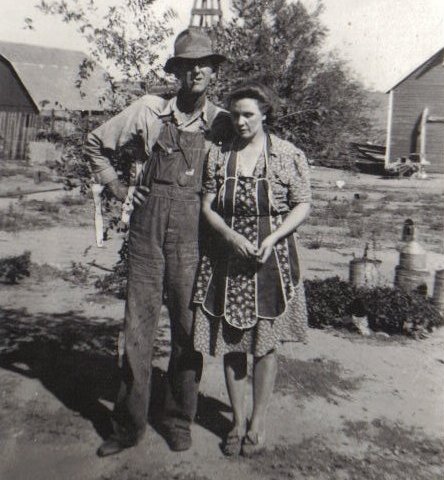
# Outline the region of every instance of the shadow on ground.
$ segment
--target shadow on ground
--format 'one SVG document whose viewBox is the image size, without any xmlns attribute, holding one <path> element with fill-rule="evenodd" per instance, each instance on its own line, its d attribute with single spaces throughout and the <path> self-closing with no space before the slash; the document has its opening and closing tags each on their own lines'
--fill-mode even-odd
<svg viewBox="0 0 444 480">
<path fill-rule="evenodd" d="M 117 357 L 117 339 L 122 323 L 110 318 L 87 317 L 82 312 L 72 311 L 49 314 L 31 314 L 25 309 L 0 309 L 0 368 L 37 380 L 66 407 L 90 421 L 97 432 L 104 439 L 111 433 L 110 411 L 100 400 L 114 402 L 119 384 L 119 376 Z M 196 422 L 222 438 L 229 429 L 229 422 L 221 412 L 230 411 L 227 405 L 213 398 L 200 395 Z M 157 424 L 162 411 L 165 374 L 160 368 L 154 367 L 152 377 L 152 392 L 149 417 L 150 422 L 158 431 Z M 168 356 L 169 343 L 160 338 L 154 349 L 154 358 Z"/>
</svg>

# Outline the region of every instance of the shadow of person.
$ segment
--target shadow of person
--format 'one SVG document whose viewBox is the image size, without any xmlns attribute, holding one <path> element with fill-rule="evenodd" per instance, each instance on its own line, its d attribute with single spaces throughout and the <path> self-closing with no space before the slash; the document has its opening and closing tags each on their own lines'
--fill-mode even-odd
<svg viewBox="0 0 444 480">
<path fill-rule="evenodd" d="M 8 309 L 0 308 L 0 367 L 27 377 L 36 379 L 67 408 L 78 413 L 84 418 L 91 422 L 97 433 L 105 440 L 112 433 L 111 412 L 100 400 L 105 400 L 113 403 L 116 398 L 120 380 L 117 358 L 117 338 L 122 323 L 110 318 L 87 317 L 76 311 L 48 314 L 29 314 L 26 309 Z M 216 399 L 200 394 L 196 422 L 223 439 L 231 424 L 222 413 L 231 411 L 228 406 Z M 155 366 L 152 371 L 150 404 L 148 422 L 162 436 L 162 430 L 160 426 L 165 396 L 166 372 Z M 160 343 L 155 350 L 155 356 L 165 356 L 167 345 Z"/>
<path fill-rule="evenodd" d="M 198 399 L 198 405 L 195 422 L 199 425 L 223 439 L 231 427 L 231 422 L 222 414 L 225 412 L 231 412 L 231 408 L 224 403 L 212 397 L 200 393 Z M 165 439 L 165 430 L 162 424 L 163 411 L 165 399 L 166 382 L 167 382 L 166 372 L 157 367 L 153 367 L 151 385 L 151 391 L 148 421 L 152 428 Z"/>
<path fill-rule="evenodd" d="M 198 408 L 196 418 L 196 423 L 223 439 L 231 428 L 231 422 L 223 413 L 231 412 L 231 409 L 228 405 L 221 401 L 212 397 L 199 394 Z"/>
<path fill-rule="evenodd" d="M 84 418 L 90 421 L 99 435 L 104 439 L 111 433 L 110 410 L 101 403 L 100 399 L 114 401 L 118 386 L 118 374 L 115 343 L 119 327 L 118 323 L 111 319 L 88 318 L 76 312 L 65 312 L 61 314 L 30 314 L 24 309 L 0 309 L 0 367 L 27 377 L 36 379 L 66 407 L 78 413 Z"/>
</svg>

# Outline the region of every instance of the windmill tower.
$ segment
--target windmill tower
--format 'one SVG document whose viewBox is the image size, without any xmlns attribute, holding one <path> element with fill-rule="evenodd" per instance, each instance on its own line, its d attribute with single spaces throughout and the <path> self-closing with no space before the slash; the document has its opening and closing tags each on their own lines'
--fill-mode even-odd
<svg viewBox="0 0 444 480">
<path fill-rule="evenodd" d="M 190 28 L 198 28 L 209 29 L 221 23 L 222 17 L 221 0 L 194 0 L 193 7 L 191 11 Z"/>
</svg>

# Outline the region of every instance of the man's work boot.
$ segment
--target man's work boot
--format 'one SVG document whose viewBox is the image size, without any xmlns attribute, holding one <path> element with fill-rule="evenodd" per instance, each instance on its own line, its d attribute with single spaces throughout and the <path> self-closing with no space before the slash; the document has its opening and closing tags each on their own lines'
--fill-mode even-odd
<svg viewBox="0 0 444 480">
<path fill-rule="evenodd" d="M 191 448 L 192 443 L 190 427 L 178 424 L 174 424 L 170 425 L 166 424 L 168 425 L 164 425 L 164 436 L 167 443 L 169 447 L 172 451 L 178 452 L 185 451 Z"/>
<path fill-rule="evenodd" d="M 124 443 L 115 437 L 111 436 L 111 437 L 104 441 L 98 449 L 96 454 L 100 457 L 105 457 L 113 455 L 119 453 L 125 449 L 132 448 L 135 444 Z"/>
</svg>

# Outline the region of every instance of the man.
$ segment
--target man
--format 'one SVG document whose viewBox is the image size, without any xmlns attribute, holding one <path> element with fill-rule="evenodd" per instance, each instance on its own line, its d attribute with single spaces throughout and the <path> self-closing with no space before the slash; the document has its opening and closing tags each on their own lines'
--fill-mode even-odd
<svg viewBox="0 0 444 480">
<path fill-rule="evenodd" d="M 168 369 L 165 404 L 162 425 L 169 447 L 175 451 L 188 450 L 191 445 L 190 427 L 196 413 L 199 382 L 202 368 L 202 356 L 194 351 L 192 334 L 193 318 L 191 302 L 196 270 L 199 257 L 198 242 L 202 169 L 211 143 L 230 131 L 227 114 L 207 100 L 206 93 L 219 65 L 226 57 L 213 52 L 210 39 L 205 33 L 192 28 L 179 34 L 175 43 L 175 55 L 167 61 L 164 68 L 167 73 L 174 73 L 182 85 L 176 97 L 168 101 L 156 96 L 146 95 L 90 134 L 85 147 L 85 153 L 96 176 L 120 201 L 126 198 L 128 188 L 120 183 L 109 159 L 116 150 L 128 144 L 142 145 L 147 158 L 141 176 L 140 185 L 134 193 L 134 210 L 131 217 L 129 241 L 129 268 L 124 332 L 125 338 L 125 350 L 121 372 L 122 380 L 113 415 L 114 433 L 100 446 L 98 456 L 112 455 L 139 442 L 145 432 L 148 409 L 153 346 L 164 290 L 170 318 L 171 334 L 171 356 Z"/>
</svg>

